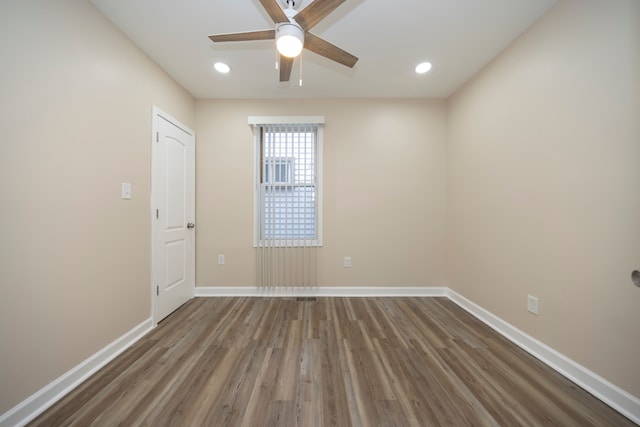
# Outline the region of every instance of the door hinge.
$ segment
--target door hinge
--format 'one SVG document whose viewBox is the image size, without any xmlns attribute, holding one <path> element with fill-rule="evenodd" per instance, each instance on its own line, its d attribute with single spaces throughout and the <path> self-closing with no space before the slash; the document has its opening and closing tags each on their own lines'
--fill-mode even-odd
<svg viewBox="0 0 640 427">
<path fill-rule="evenodd" d="M 156 142 L 159 142 L 159 132 L 156 132 Z"/>
<path fill-rule="evenodd" d="M 159 285 L 157 285 L 156 290 L 157 296 L 159 296 Z"/>
<path fill-rule="evenodd" d="M 159 217 L 159 209 L 156 209 L 156 219 L 160 218 Z"/>
</svg>

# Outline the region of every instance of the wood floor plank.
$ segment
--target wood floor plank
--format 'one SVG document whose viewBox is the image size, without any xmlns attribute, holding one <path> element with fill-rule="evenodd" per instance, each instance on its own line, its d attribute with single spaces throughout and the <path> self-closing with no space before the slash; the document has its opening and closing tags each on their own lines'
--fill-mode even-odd
<svg viewBox="0 0 640 427">
<path fill-rule="evenodd" d="M 335 333 L 334 320 L 327 320 L 321 329 L 320 346 L 320 362 L 322 369 L 321 383 L 323 388 L 323 397 L 322 402 L 325 422 L 327 426 L 351 426 L 350 419 L 348 401 L 341 361 L 340 354 L 336 354 L 336 350 L 334 345 L 329 343 L 334 343 L 338 342 Z"/>
<path fill-rule="evenodd" d="M 394 383 L 397 388 L 396 396 L 403 399 L 403 406 L 411 408 L 406 414 L 409 421 L 415 417 L 418 426 L 427 425 L 441 425 L 438 420 L 438 415 L 433 403 L 438 401 L 440 397 L 428 390 L 428 394 L 421 391 L 423 381 L 416 377 L 416 374 L 407 362 L 408 354 L 406 353 L 410 350 L 391 345 L 388 340 L 379 340 L 378 344 L 383 353 L 388 360 L 391 370 L 388 375 L 396 379 Z"/>
<path fill-rule="evenodd" d="M 31 426 L 330 426 L 568 426 L 627 427 L 635 424 L 519 348 L 446 298 L 323 298 L 298 300 L 294 298 L 197 298 L 190 301 L 126 351 L 31 422 Z"/>
<path fill-rule="evenodd" d="M 295 415 L 295 403 L 291 401 L 271 400 L 266 416 L 264 425 L 270 426 L 289 427 L 293 427 L 297 426 Z"/>
<path fill-rule="evenodd" d="M 288 322 L 286 327 L 283 327 L 287 332 L 285 343 L 283 350 L 284 356 L 281 360 L 279 369 L 282 374 L 279 379 L 274 392 L 274 399 L 281 401 L 293 400 L 295 398 L 297 383 L 299 377 L 300 367 L 299 361 L 300 357 L 301 346 L 294 344 L 302 342 L 302 321 L 298 320 L 292 320 Z"/>
<path fill-rule="evenodd" d="M 474 365 L 470 364 L 454 349 L 447 348 L 438 350 L 454 373 L 473 394 L 497 425 L 506 426 L 514 425 L 521 426 L 534 425 L 531 421 L 533 418 L 526 408 L 519 407 L 519 403 L 508 393 L 504 394 L 504 390 L 496 388 L 493 382 L 489 382 L 476 372 Z"/>
</svg>

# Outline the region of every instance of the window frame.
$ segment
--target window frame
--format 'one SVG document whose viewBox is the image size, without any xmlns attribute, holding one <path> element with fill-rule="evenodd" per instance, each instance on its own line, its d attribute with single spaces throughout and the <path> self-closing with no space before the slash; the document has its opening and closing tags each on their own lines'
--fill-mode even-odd
<svg viewBox="0 0 640 427">
<path fill-rule="evenodd" d="M 254 187 L 254 199 L 253 214 L 254 218 L 253 247 L 299 247 L 303 246 L 310 247 L 321 247 L 323 243 L 323 152 L 324 117 L 318 116 L 277 116 L 275 117 L 249 117 L 249 124 L 253 129 L 254 173 L 253 181 Z M 262 193 L 260 187 L 265 184 L 262 182 L 261 133 L 262 126 L 275 125 L 280 124 L 287 125 L 306 124 L 314 126 L 316 134 L 315 143 L 316 158 L 315 207 L 315 239 L 300 239 L 292 238 L 271 240 L 262 238 L 262 227 L 260 210 L 264 208 L 264 203 L 261 197 Z M 287 183 L 272 182 L 276 186 L 306 186 L 311 184 L 296 183 L 293 170 L 291 170 L 291 181 Z"/>
</svg>

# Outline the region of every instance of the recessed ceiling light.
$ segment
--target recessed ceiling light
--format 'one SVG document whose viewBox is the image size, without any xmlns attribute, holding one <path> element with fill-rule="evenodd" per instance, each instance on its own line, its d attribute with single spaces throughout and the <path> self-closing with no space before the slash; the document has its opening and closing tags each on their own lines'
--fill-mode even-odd
<svg viewBox="0 0 640 427">
<path fill-rule="evenodd" d="M 424 62 L 416 66 L 415 71 L 415 72 L 419 74 L 423 74 L 427 72 L 432 68 L 432 64 L 428 62 Z"/>
<path fill-rule="evenodd" d="M 216 62 L 214 65 L 215 70 L 219 72 L 224 74 L 229 73 L 230 69 L 230 68 L 227 64 L 220 62 Z"/>
</svg>

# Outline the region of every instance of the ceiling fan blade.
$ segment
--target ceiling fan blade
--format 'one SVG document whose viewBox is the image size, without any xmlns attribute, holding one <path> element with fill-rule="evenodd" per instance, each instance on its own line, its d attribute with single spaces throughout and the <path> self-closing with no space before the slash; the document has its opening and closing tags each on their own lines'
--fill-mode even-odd
<svg viewBox="0 0 640 427">
<path fill-rule="evenodd" d="M 290 78 L 294 58 L 286 57 L 282 55 L 279 55 L 280 82 L 288 82 Z"/>
<path fill-rule="evenodd" d="M 289 20 L 287 16 L 278 4 L 276 0 L 259 0 L 262 5 L 269 15 L 274 22 L 274 23 L 289 22 Z"/>
<path fill-rule="evenodd" d="M 294 19 L 303 29 L 308 30 L 314 26 L 321 20 L 328 15 L 346 0 L 315 0 L 304 8 L 294 16 Z"/>
<path fill-rule="evenodd" d="M 275 30 L 259 30 L 261 31 L 256 31 L 236 33 L 209 35 L 209 38 L 214 42 L 246 41 L 275 39 Z"/>
<path fill-rule="evenodd" d="M 339 63 L 351 68 L 357 63 L 358 58 L 317 36 L 311 33 L 307 32 L 305 36 L 304 48 Z"/>
</svg>

